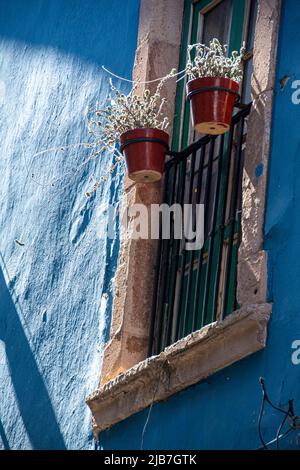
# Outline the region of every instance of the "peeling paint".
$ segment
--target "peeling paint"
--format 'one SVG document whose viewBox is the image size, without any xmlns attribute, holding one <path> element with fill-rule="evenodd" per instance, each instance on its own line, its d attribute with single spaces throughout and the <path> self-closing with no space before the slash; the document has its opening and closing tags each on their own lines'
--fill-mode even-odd
<svg viewBox="0 0 300 470">
<path fill-rule="evenodd" d="M 264 170 L 264 166 L 263 163 L 260 163 L 260 164 L 256 166 L 255 170 L 255 174 L 258 179 L 261 175 L 262 176 Z"/>
<path fill-rule="evenodd" d="M 280 79 L 280 89 L 283 90 L 284 90 L 284 89 L 286 86 L 291 77 L 289 75 L 285 75 L 284 77 Z"/>
</svg>

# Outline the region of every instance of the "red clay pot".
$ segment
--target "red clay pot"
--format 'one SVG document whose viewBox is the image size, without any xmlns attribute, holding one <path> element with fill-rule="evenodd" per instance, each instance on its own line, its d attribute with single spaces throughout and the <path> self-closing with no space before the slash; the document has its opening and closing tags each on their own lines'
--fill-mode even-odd
<svg viewBox="0 0 300 470">
<path fill-rule="evenodd" d="M 165 132 L 161 130 L 152 128 L 140 128 L 125 132 L 120 137 L 121 149 L 125 157 L 128 171 L 128 175 L 131 180 L 142 183 L 151 183 L 160 180 L 164 171 L 165 159 L 169 142 L 169 135 Z M 137 139 L 137 142 L 131 142 L 129 141 Z M 154 142 L 150 140 L 154 138 Z"/>
<path fill-rule="evenodd" d="M 231 79 L 220 77 L 205 77 L 192 80 L 187 83 L 187 95 L 191 102 L 192 120 L 194 129 L 199 133 L 216 135 L 223 134 L 228 131 L 235 102 L 238 96 L 239 84 Z M 209 89 L 212 87 L 222 87 L 228 89 L 228 91 Z M 204 88 L 208 88 L 208 90 L 200 92 Z M 196 90 L 201 90 L 198 92 L 192 93 Z"/>
</svg>

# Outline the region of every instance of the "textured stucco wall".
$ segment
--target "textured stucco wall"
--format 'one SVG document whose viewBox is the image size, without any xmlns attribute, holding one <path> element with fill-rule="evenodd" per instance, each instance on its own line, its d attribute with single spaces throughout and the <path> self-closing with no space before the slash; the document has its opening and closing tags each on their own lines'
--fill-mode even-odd
<svg viewBox="0 0 300 470">
<path fill-rule="evenodd" d="M 300 365 L 293 365 L 291 361 L 292 350 L 291 345 L 294 340 L 300 340 L 300 285 L 300 221 L 298 215 L 300 211 L 300 138 L 299 133 L 300 105 L 294 105 L 291 100 L 293 80 L 300 80 L 299 45 L 300 34 L 299 30 L 300 16 L 298 2 L 294 0 L 283 0 L 274 111 L 265 232 L 265 248 L 268 252 L 269 266 L 269 300 L 273 302 L 273 311 L 269 329 L 267 348 L 211 377 L 207 380 L 176 395 L 167 401 L 153 406 L 144 435 L 144 449 L 254 449 L 259 447 L 257 424 L 261 397 L 259 376 L 265 377 L 270 398 L 283 407 L 291 397 L 295 399 L 295 412 L 300 415 Z M 148 408 L 100 435 L 102 448 L 141 448 L 143 429 L 149 412 Z M 282 417 L 267 407 L 263 422 L 263 431 L 266 440 L 274 438 Z M 293 433 L 289 438 L 281 442 L 282 448 L 298 448 L 297 434 Z M 282 91 L 279 82 L 286 76 L 291 77 Z M 257 177 L 262 175 L 258 170 Z"/>
<path fill-rule="evenodd" d="M 137 37 L 139 0 L 13 0 L 9 2 L 0 0 L 0 296 L 0 448 L 25 449 L 89 448 L 93 446 L 89 411 L 84 399 L 98 384 L 103 343 L 110 323 L 113 278 L 117 261 L 118 241 L 98 240 L 96 231 L 105 221 L 104 204 L 119 198 L 122 185 L 121 179 L 110 177 L 90 199 L 83 194 L 92 187 L 91 175 L 97 178 L 108 172 L 109 160 L 98 160 L 79 167 L 89 154 L 82 147 L 64 152 L 56 151 L 34 157 L 35 153 L 48 148 L 85 141 L 88 137 L 84 120 L 87 106 L 104 101 L 109 92 L 107 76 L 101 69 L 102 63 L 122 76 L 131 76 Z M 122 83 L 123 90 L 129 88 Z"/>
</svg>

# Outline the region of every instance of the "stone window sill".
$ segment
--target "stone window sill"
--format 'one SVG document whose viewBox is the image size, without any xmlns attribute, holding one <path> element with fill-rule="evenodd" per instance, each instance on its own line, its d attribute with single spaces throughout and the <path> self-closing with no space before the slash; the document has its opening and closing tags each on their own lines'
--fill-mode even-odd
<svg viewBox="0 0 300 470">
<path fill-rule="evenodd" d="M 271 312 L 271 304 L 266 304 L 247 305 L 229 316 L 225 320 L 212 323 L 180 340 L 167 348 L 157 356 L 153 356 L 141 362 L 120 374 L 113 380 L 106 383 L 89 396 L 86 401 L 92 412 L 93 418 L 93 430 L 95 435 L 145 408 L 154 403 L 164 400 L 170 396 L 204 379 L 218 371 L 251 354 L 265 348 L 267 336 L 267 327 Z"/>
</svg>

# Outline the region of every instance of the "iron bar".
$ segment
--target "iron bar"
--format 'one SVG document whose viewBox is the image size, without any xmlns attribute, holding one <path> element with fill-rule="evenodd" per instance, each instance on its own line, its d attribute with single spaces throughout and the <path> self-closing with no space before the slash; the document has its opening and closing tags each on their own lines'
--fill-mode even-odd
<svg viewBox="0 0 300 470">
<path fill-rule="evenodd" d="M 205 282 L 203 298 L 202 317 L 202 326 L 206 324 L 208 304 L 210 281 L 211 277 L 212 259 L 214 251 L 215 232 L 216 228 L 217 216 L 220 190 L 221 176 L 223 157 L 224 139 L 224 135 L 222 135 L 221 140 L 218 163 L 217 178 L 213 209 L 213 213 L 209 236 L 208 241 L 209 246 L 208 251 L 207 266 Z"/>
<path fill-rule="evenodd" d="M 237 199 L 238 193 L 239 184 L 239 180 L 241 173 L 241 152 L 243 143 L 244 125 L 244 117 L 239 125 L 240 127 L 239 131 L 237 151 L 235 155 L 233 180 L 232 185 L 232 189 L 230 207 L 230 223 L 229 228 L 228 247 L 226 263 L 224 292 L 222 312 L 222 318 L 226 315 L 228 303 L 229 291 L 230 275 L 232 263 L 233 240 L 234 236 L 234 228 L 236 220 Z"/>
<path fill-rule="evenodd" d="M 215 281 L 213 291 L 212 318 L 215 322 L 217 314 L 220 280 L 221 271 L 223 256 L 224 240 L 225 226 L 225 221 L 227 205 L 228 190 L 230 174 L 231 164 L 233 136 L 234 134 L 234 128 L 233 124 L 230 130 L 227 144 L 226 157 L 226 163 L 224 179 L 224 186 L 223 199 L 222 203 L 220 220 L 219 225 L 219 235 L 217 249 L 217 261 Z"/>
<path fill-rule="evenodd" d="M 167 312 L 168 316 L 173 318 L 174 312 L 175 293 L 176 285 L 177 273 L 179 261 L 180 239 L 174 239 L 174 236 L 172 236 L 172 247 L 170 255 L 171 260 L 173 268 L 171 272 L 169 287 L 169 297 L 170 301 L 168 305 L 168 309 Z M 180 165 L 177 187 L 176 196 L 176 203 L 178 203 L 182 206 L 184 202 L 185 187 L 186 171 L 186 159 L 177 164 Z M 167 342 L 167 338 L 165 338 L 165 346 Z"/>
<path fill-rule="evenodd" d="M 240 219 L 240 215 L 241 185 L 241 177 L 243 165 L 242 152 L 244 140 L 244 120 L 249 114 L 251 106 L 250 104 L 233 116 L 229 134 L 219 137 L 206 135 L 180 152 L 168 152 L 169 158 L 165 166 L 165 181 L 164 202 L 170 204 L 197 204 L 204 203 L 205 241 L 201 250 L 188 252 L 185 248 L 186 239 L 181 240 L 175 237 L 175 224 L 173 211 L 170 218 L 170 237 L 164 241 L 160 226 L 160 238 L 159 242 L 150 330 L 149 356 L 158 353 L 171 343 L 211 321 L 216 321 L 219 305 L 223 314 L 229 313 L 229 309 L 237 306 L 235 294 L 236 287 L 235 244 L 240 242 Z M 194 233 L 196 225 L 195 209 L 193 212 L 192 226 Z M 220 138 L 220 147 L 217 153 L 216 150 L 216 141 Z M 237 134 L 237 145 L 235 151 L 233 141 Z M 187 161 L 190 157 L 189 173 L 187 173 Z M 225 257 L 225 242 L 229 248 Z"/>
<path fill-rule="evenodd" d="M 195 150 L 192 154 L 190 166 L 190 179 L 189 183 L 188 200 L 188 204 L 192 204 L 193 189 L 194 177 L 194 173 L 196 156 L 196 152 Z M 185 270 L 186 258 L 187 254 L 186 247 L 185 248 L 186 241 L 184 237 L 183 255 L 182 253 L 183 260 L 182 258 L 182 273 L 181 273 L 184 277 Z M 184 325 L 188 318 L 188 314 L 187 316 L 185 311 L 184 321 Z M 182 302 L 178 302 L 181 304 L 177 306 L 180 312 Z M 184 282 L 183 285 L 179 288 L 183 290 Z M 182 291 L 181 296 L 183 293 Z"/>
<path fill-rule="evenodd" d="M 209 211 L 209 200 L 212 175 L 213 162 L 215 143 L 215 137 L 212 137 L 210 143 L 208 166 L 207 168 L 205 189 L 204 202 L 204 226 L 207 222 L 207 219 Z M 195 285 L 194 310 L 197 313 L 195 314 L 196 320 L 196 326 L 198 319 L 198 313 L 200 297 L 201 278 L 203 265 L 204 245 L 201 250 L 199 255 L 197 267 L 197 271 Z"/>
<path fill-rule="evenodd" d="M 179 256 L 181 240 L 174 240 L 175 248 L 175 262 L 176 270 L 170 292 L 173 297 L 172 300 L 172 311 L 170 308 L 170 314 L 173 313 L 174 315 L 175 294 L 177 278 L 177 271 L 179 263 L 179 259 L 180 255 Z M 184 201 L 185 186 L 186 180 L 186 160 L 183 160 L 184 166 L 183 170 L 184 168 L 182 179 L 182 190 L 180 200 L 180 204 L 182 208 Z M 176 312 L 175 323 L 177 320 L 177 315 L 179 315 L 178 303 L 176 306 Z"/>
<path fill-rule="evenodd" d="M 162 277 L 163 256 L 164 253 L 163 248 L 163 242 L 161 234 L 161 225 L 160 223 L 159 234 L 159 239 L 156 266 L 157 266 L 155 274 L 153 294 L 152 301 L 152 307 L 150 325 L 150 339 L 148 349 L 148 357 L 157 352 L 159 348 L 158 342 L 155 349 L 155 323 L 158 323 L 158 335 L 159 333 L 162 321 L 162 313 L 160 308 L 158 308 L 158 298 L 160 298 L 161 287 L 164 288 L 164 285 L 159 284 Z M 166 200 L 168 189 L 168 182 L 169 172 L 165 172 L 164 191 L 164 200 Z M 164 261 L 165 264 L 165 258 Z"/>
</svg>

